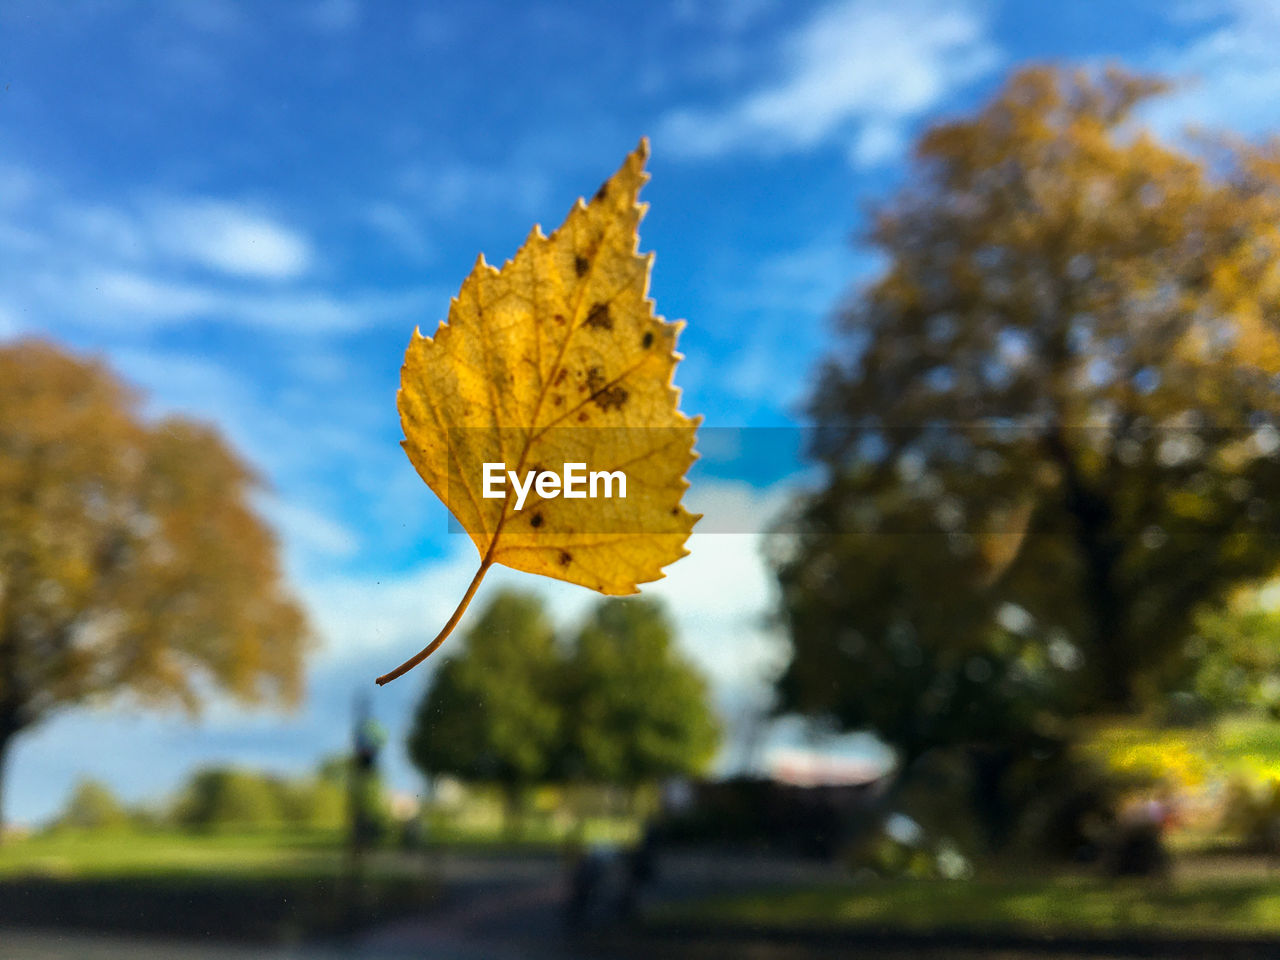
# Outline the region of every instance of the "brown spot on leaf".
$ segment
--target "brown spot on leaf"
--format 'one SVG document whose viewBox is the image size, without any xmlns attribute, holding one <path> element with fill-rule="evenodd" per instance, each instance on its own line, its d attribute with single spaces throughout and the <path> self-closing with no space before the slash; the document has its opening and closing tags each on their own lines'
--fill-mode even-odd
<svg viewBox="0 0 1280 960">
<path fill-rule="evenodd" d="M 593 202 L 598 202 L 604 200 L 607 196 L 608 183 L 607 180 L 604 184 L 603 182 L 596 192 L 593 197 Z"/>
<path fill-rule="evenodd" d="M 559 551 L 558 560 L 561 566 L 568 566 L 572 560 L 572 555 L 566 551 Z"/>
<path fill-rule="evenodd" d="M 647 349 L 652 346 L 654 336 L 652 331 L 647 331 L 642 338 L 642 348 Z"/>
<path fill-rule="evenodd" d="M 586 371 L 586 377 L 584 387 L 592 394 L 591 399 L 601 410 L 620 409 L 626 402 L 629 396 L 628 391 L 620 385 L 608 386 L 608 382 L 601 367 L 595 365 Z"/>
<path fill-rule="evenodd" d="M 566 368 L 561 368 L 553 381 L 553 386 L 560 386 L 566 378 L 568 372 Z"/>
<path fill-rule="evenodd" d="M 624 387 L 617 385 L 600 391 L 593 397 L 593 401 L 603 412 L 612 409 L 622 409 L 629 397 L 629 393 Z"/>
<path fill-rule="evenodd" d="M 577 418 L 578 422 L 585 422 L 590 418 L 587 412 L 584 411 L 579 413 Z"/>
<path fill-rule="evenodd" d="M 583 277 L 587 272 L 589 268 L 589 262 L 585 257 L 579 256 L 575 256 L 574 264 L 576 273 L 579 278 Z"/>
<path fill-rule="evenodd" d="M 597 303 L 591 309 L 585 321 L 586 325 L 594 329 L 613 330 L 613 321 L 607 304 Z"/>
<path fill-rule="evenodd" d="M 535 528 L 541 527 L 544 521 L 542 515 L 539 513 L 535 513 L 530 520 L 530 525 Z"/>
<path fill-rule="evenodd" d="M 564 402 L 564 398 L 562 394 L 553 394 L 553 404 L 557 407 L 562 406 Z"/>
<path fill-rule="evenodd" d="M 557 324 L 562 325 L 566 322 L 563 314 L 557 313 L 554 316 L 554 320 Z"/>
</svg>

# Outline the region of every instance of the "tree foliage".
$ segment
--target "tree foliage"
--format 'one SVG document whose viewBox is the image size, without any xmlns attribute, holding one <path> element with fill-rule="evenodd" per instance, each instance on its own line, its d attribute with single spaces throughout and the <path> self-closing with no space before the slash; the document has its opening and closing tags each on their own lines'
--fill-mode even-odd
<svg viewBox="0 0 1280 960">
<path fill-rule="evenodd" d="M 252 830 L 279 828 L 284 819 L 280 792 L 276 784 L 266 777 L 253 771 L 218 767 L 198 771 L 193 775 L 179 800 L 175 814 L 176 821 L 186 828 L 199 831 Z"/>
<path fill-rule="evenodd" d="M 449 774 L 461 779 L 498 783 L 510 792 L 548 777 L 555 746 L 561 734 L 562 713 L 557 690 L 555 635 L 538 596 L 505 589 L 497 593 L 464 636 L 463 651 L 441 664 L 417 710 L 409 744 L 410 755 L 420 769 L 431 774 Z"/>
<path fill-rule="evenodd" d="M 338 831 L 347 823 L 348 795 L 345 770 L 336 778 L 323 768 L 313 775 L 283 777 L 243 768 L 214 766 L 197 770 L 188 778 L 169 813 L 174 825 L 197 832 L 264 831 L 284 828 L 299 831 Z M 381 807 L 384 802 L 381 782 L 374 782 L 370 787 L 374 806 Z"/>
<path fill-rule="evenodd" d="M 303 615 L 283 589 L 273 537 L 248 504 L 257 479 L 212 429 L 177 416 L 150 423 L 139 415 L 137 397 L 98 362 L 77 359 L 44 342 L 25 341 L 0 348 L 0 766 L 12 737 L 60 709 L 126 692 L 144 704 L 197 707 L 207 694 L 221 690 L 248 701 L 297 699 L 306 631 Z"/>
<path fill-rule="evenodd" d="M 1195 153 L 1162 141 L 1141 126 L 1137 108 L 1164 84 L 1115 70 L 1100 74 L 1036 68 L 1019 71 L 977 115 L 936 126 L 918 142 L 909 184 L 874 214 L 868 240 L 884 254 L 885 271 L 849 301 L 840 317 L 840 339 L 813 392 L 814 456 L 825 469 L 821 488 L 797 506 L 795 540 L 775 559 L 794 658 L 778 680 L 779 706 L 877 733 L 900 752 L 902 777 L 948 753 L 965 757 L 971 805 L 993 847 L 1005 843 L 1015 820 L 1050 798 L 1057 806 L 1035 814 L 1062 835 L 1107 797 L 1072 771 L 1073 720 L 1167 709 L 1171 694 L 1186 695 L 1212 645 L 1196 638 L 1197 616 L 1221 604 L 1240 584 L 1271 576 L 1280 561 L 1276 506 L 1280 501 L 1280 231 L 1280 146 L 1216 142 Z"/>
<path fill-rule="evenodd" d="M 1063 716 L 1133 711 L 1152 700 L 1185 672 L 1196 611 L 1221 602 L 1237 584 L 1271 575 L 1280 560 L 1275 518 L 1280 495 L 1280 392 L 1280 148 L 1222 144 L 1197 156 L 1162 142 L 1138 124 L 1134 108 L 1163 89 L 1159 82 L 1114 71 L 1099 76 L 1037 68 L 1019 72 L 977 116 L 935 127 L 919 142 L 911 184 L 876 213 L 870 236 L 888 267 L 842 314 L 840 346 L 824 369 L 810 406 L 817 423 L 814 456 L 826 467 L 826 483 L 799 510 L 797 543 L 777 564 L 795 657 L 778 684 L 783 706 L 870 728 L 910 752 L 934 743 L 1051 731 Z"/>
<path fill-rule="evenodd" d="M 567 695 L 564 701 L 567 714 L 565 773 L 594 782 L 632 786 L 670 776 L 696 774 L 706 767 L 719 743 L 719 731 L 704 678 L 683 659 L 675 645 L 673 629 L 661 606 L 652 600 L 604 601 L 596 606 L 574 639 L 565 664 Z"/>
<path fill-rule="evenodd" d="M 670 625 L 658 604 L 641 600 L 607 600 L 597 605 L 570 644 L 560 643 L 537 595 L 506 591 L 499 593 L 465 636 L 461 651 L 439 665 L 418 708 L 409 744 L 411 758 L 426 773 L 500 785 L 513 797 L 532 783 L 575 780 L 634 787 L 667 775 L 698 772 L 710 760 L 718 741 L 718 730 L 708 703 L 705 681 L 678 655 Z"/>
<path fill-rule="evenodd" d="M 1274 587 L 1263 591 L 1245 590 L 1224 606 L 1205 609 L 1198 614 L 1191 643 L 1192 672 L 1184 685 L 1187 705 L 1193 716 L 1205 712 L 1252 711 L 1280 719 L 1280 609 L 1274 605 Z"/>
<path fill-rule="evenodd" d="M 76 830 L 105 830 L 121 828 L 129 823 L 129 813 L 109 787 L 100 781 L 83 777 L 76 785 L 63 810 L 55 821 L 58 827 Z"/>
</svg>

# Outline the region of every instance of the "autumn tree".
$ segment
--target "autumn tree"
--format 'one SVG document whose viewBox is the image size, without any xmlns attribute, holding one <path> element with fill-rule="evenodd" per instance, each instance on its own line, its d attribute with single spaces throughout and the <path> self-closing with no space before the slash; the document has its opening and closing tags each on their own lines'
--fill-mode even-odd
<svg viewBox="0 0 1280 960">
<path fill-rule="evenodd" d="M 1184 676 L 1196 611 L 1220 603 L 1236 585 L 1268 576 L 1280 561 L 1275 504 L 1280 501 L 1280 392 L 1280 147 L 1216 143 L 1196 153 L 1172 146 L 1142 127 L 1137 108 L 1164 89 L 1160 82 L 1114 70 L 1100 75 L 1035 68 L 1018 72 L 978 115 L 933 127 L 918 143 L 909 185 L 874 214 L 869 239 L 888 263 L 882 275 L 852 300 L 840 319 L 840 341 L 813 394 L 814 456 L 825 468 L 825 482 L 797 511 L 795 542 L 776 562 L 795 656 L 778 683 L 782 706 L 876 731 L 909 754 L 934 743 L 987 742 L 1060 730 L 1063 717 L 1138 711 Z"/>
<path fill-rule="evenodd" d="M 563 718 L 558 687 L 558 665 L 554 629 L 537 595 L 506 590 L 498 592 L 464 635 L 462 649 L 439 665 L 417 709 L 408 745 L 411 760 L 427 775 L 447 774 L 466 780 L 497 784 L 502 788 L 512 812 L 525 788 L 549 777 Z"/>
<path fill-rule="evenodd" d="M 209 695 L 222 692 L 249 702 L 297 699 L 306 631 L 303 615 L 283 587 L 274 539 L 248 503 L 257 479 L 212 428 L 176 416 L 152 422 L 139 415 L 138 398 L 99 362 L 79 359 L 41 341 L 23 341 L 0 348 L 0 775 L 9 745 L 18 734 L 61 710 L 126 694 L 139 704 L 197 709 Z"/>
<path fill-rule="evenodd" d="M 564 700 L 567 714 L 562 768 L 564 775 L 592 782 L 634 787 L 666 777 L 700 773 L 712 759 L 719 742 L 719 725 L 711 708 L 706 681 L 676 648 L 673 628 L 661 605 L 649 599 L 600 601 L 574 637 L 565 662 Z"/>
</svg>

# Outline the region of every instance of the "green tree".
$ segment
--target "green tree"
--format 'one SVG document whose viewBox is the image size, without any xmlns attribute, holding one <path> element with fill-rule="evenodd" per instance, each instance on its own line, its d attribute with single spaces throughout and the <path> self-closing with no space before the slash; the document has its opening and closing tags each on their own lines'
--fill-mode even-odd
<svg viewBox="0 0 1280 960">
<path fill-rule="evenodd" d="M 129 815 L 110 788 L 100 781 L 83 777 L 76 785 L 64 809 L 56 820 L 56 826 L 79 830 L 101 830 L 115 829 L 128 825 Z"/>
<path fill-rule="evenodd" d="M 182 826 L 195 831 L 253 831 L 279 827 L 284 820 L 280 784 L 272 779 L 255 772 L 233 768 L 208 768 L 196 772 L 190 779 L 178 802 L 175 818 Z"/>
<path fill-rule="evenodd" d="M 1280 611 L 1266 595 L 1269 591 L 1243 590 L 1223 606 L 1204 609 L 1196 618 L 1194 634 L 1190 642 L 1191 675 L 1183 686 L 1192 718 L 1208 713 L 1256 711 L 1280 719 Z"/>
<path fill-rule="evenodd" d="M 286 825 L 295 829 L 334 831 L 342 828 L 346 820 L 348 799 L 343 783 L 319 776 L 282 779 L 277 785 L 279 806 L 282 818 Z"/>
<path fill-rule="evenodd" d="M 23 341 L 0 348 L 0 788 L 7 749 L 18 734 L 59 711 L 126 691 L 139 702 L 196 709 L 205 695 L 221 690 L 247 701 L 297 699 L 306 631 L 303 615 L 284 590 L 273 537 L 248 504 L 257 480 L 212 429 L 178 417 L 150 422 L 139 416 L 137 398 L 99 362 L 78 359 L 45 342 Z"/>
<path fill-rule="evenodd" d="M 1280 561 L 1275 505 L 1279 501 L 1280 335 L 1280 146 L 1220 145 L 1200 156 L 1169 146 L 1141 128 L 1134 109 L 1164 88 L 1160 82 L 1112 70 L 1100 76 L 1037 68 L 1021 71 L 976 116 L 935 127 L 919 141 L 910 185 L 875 213 L 869 239 L 887 259 L 884 274 L 856 297 L 841 318 L 841 341 L 813 392 L 814 456 L 825 468 L 825 482 L 797 509 L 795 542 L 776 561 L 794 657 L 778 683 L 781 707 L 876 731 L 909 759 L 941 744 L 999 747 L 998 773 L 1040 744 L 1068 738 L 1064 719 L 1134 712 L 1157 701 L 1186 670 L 1197 611 L 1220 604 L 1237 584 L 1270 575 Z"/>
<path fill-rule="evenodd" d="M 711 760 L 719 743 L 719 724 L 710 706 L 707 685 L 696 669 L 679 654 L 669 620 L 659 602 L 640 599 L 612 599 L 599 602 L 575 637 L 566 659 L 564 684 L 567 715 L 562 772 L 571 778 L 635 787 L 667 776 L 699 774 Z"/>
<path fill-rule="evenodd" d="M 438 667 L 417 709 L 408 744 L 411 760 L 427 775 L 451 775 L 461 779 L 498 784 L 507 796 L 508 810 L 513 812 L 525 787 L 549 778 L 562 727 L 562 705 L 558 696 L 558 659 L 553 629 L 538 595 L 508 590 L 498 593 L 464 636 L 462 648 Z"/>
</svg>

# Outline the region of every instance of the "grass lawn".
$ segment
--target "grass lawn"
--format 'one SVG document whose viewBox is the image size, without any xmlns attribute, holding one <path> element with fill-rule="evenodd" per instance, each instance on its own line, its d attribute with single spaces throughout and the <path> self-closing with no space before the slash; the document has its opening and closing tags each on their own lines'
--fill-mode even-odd
<svg viewBox="0 0 1280 960">
<path fill-rule="evenodd" d="M 342 869 L 342 851 L 338 837 L 330 835 L 295 835 L 271 833 L 244 835 L 192 835 L 183 833 L 130 831 L 83 833 L 63 831 L 22 838 L 8 838 L 0 846 L 0 877 L 37 876 L 56 878 L 253 876 L 258 877 L 334 877 Z"/>
<path fill-rule="evenodd" d="M 331 878 L 340 875 L 345 863 L 344 839 L 338 832 L 289 833 L 277 831 L 225 834 L 197 834 L 174 831 L 125 830 L 85 832 L 64 830 L 5 839 L 0 845 L 0 879 L 34 875 L 52 878 L 163 877 L 194 877 Z M 567 839 L 566 831 L 547 828 L 525 823 L 514 837 L 497 830 L 463 829 L 447 824 L 429 824 L 424 840 L 428 848 L 487 854 L 561 852 Z M 601 817 L 583 821 L 580 841 L 627 844 L 634 841 L 639 829 L 633 819 Z M 422 873 L 422 859 L 391 846 L 370 852 L 367 862 L 371 873 L 391 877 Z"/>
<path fill-rule="evenodd" d="M 360 885 L 346 880 L 344 852 L 337 836 L 278 834 L 196 836 L 161 832 L 54 833 L 6 841 L 0 848 L 0 928 L 5 924 L 232 940 L 280 942 L 334 934 L 418 910 L 435 896 L 438 888 L 425 873 L 423 859 L 387 851 L 369 855 Z"/>
<path fill-rule="evenodd" d="M 720 898 L 666 908 L 654 918 L 658 925 L 688 922 L 772 927 L 890 929 L 916 931 L 958 931 L 1074 935 L 1164 934 L 1170 936 L 1280 936 L 1280 875 L 1170 881 L 1114 881 L 1079 878 L 872 881 Z"/>
</svg>

